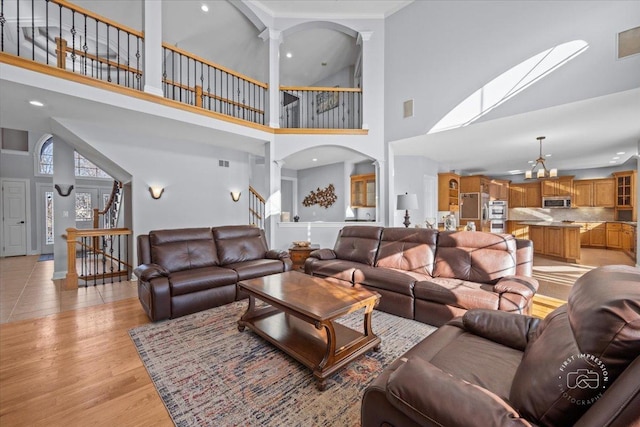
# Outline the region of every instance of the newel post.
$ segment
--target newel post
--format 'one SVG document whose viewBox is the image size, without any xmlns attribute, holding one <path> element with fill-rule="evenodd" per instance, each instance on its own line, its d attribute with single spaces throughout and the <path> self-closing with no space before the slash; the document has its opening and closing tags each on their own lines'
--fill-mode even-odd
<svg viewBox="0 0 640 427">
<path fill-rule="evenodd" d="M 203 102 L 203 90 L 202 86 L 195 85 L 195 106 L 198 107 L 202 108 Z"/>
<path fill-rule="evenodd" d="M 78 276 L 76 266 L 76 250 L 77 228 L 67 228 L 67 273 L 65 281 L 65 289 L 69 290 L 78 289 Z"/>
<path fill-rule="evenodd" d="M 67 42 L 65 39 L 56 37 L 56 42 L 57 65 L 57 67 L 61 69 L 66 69 L 66 58 Z"/>
</svg>

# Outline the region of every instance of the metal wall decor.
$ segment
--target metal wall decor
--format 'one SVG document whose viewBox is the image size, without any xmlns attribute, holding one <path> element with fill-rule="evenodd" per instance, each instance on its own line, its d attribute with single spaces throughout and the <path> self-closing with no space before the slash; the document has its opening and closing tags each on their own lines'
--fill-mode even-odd
<svg viewBox="0 0 640 427">
<path fill-rule="evenodd" d="M 333 184 L 329 184 L 324 190 L 319 188 L 315 191 L 312 190 L 304 199 L 302 203 L 305 207 L 308 207 L 317 204 L 326 209 L 333 205 L 337 201 L 337 196 L 335 193 L 335 188 Z"/>
</svg>

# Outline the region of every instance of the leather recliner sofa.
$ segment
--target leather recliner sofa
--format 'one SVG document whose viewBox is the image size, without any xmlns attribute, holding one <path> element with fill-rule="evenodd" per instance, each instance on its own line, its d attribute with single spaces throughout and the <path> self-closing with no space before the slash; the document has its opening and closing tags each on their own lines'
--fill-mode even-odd
<svg viewBox="0 0 640 427">
<path fill-rule="evenodd" d="M 377 309 L 400 316 L 439 326 L 473 308 L 482 308 L 529 314 L 533 297 L 538 288 L 538 281 L 532 278 L 533 246 L 530 240 L 516 239 L 513 235 L 466 231 L 456 232 L 440 232 L 436 230 L 415 228 L 387 228 L 371 226 L 347 226 L 341 230 L 333 249 L 320 249 L 313 252 L 305 262 L 305 273 L 322 277 L 349 286 L 362 287 L 379 293 L 382 297 Z"/>
<path fill-rule="evenodd" d="M 165 230 L 157 230 L 137 237 L 138 259 L 139 266 L 133 270 L 138 279 L 138 297 L 145 311 L 152 321 L 174 318 L 226 304 L 247 297 L 236 288 L 238 281 L 291 270 L 292 264 L 288 252 L 268 249 L 263 229 L 252 226 L 237 225 L 208 228 L 192 228 Z"/>
<path fill-rule="evenodd" d="M 362 398 L 361 417 L 362 427 L 463 426 L 528 426 L 627 427 L 640 425 L 640 269 L 628 266 L 606 266 L 588 272 L 575 282 L 567 302 L 541 320 L 533 317 L 491 310 L 469 310 L 463 317 L 452 320 L 419 343 L 390 365 L 366 388 Z"/>
</svg>

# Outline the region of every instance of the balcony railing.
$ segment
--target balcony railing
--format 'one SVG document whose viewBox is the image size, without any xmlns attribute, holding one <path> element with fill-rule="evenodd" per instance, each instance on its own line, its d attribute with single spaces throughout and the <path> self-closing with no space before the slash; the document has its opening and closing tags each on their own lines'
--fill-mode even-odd
<svg viewBox="0 0 640 427">
<path fill-rule="evenodd" d="M 0 52 L 12 55 L 139 91 L 144 89 L 144 34 L 63 0 L 0 0 Z M 226 116 L 262 125 L 266 123 L 266 111 L 268 103 L 268 85 L 236 72 L 163 42 L 163 56 L 162 71 L 164 97 Z M 279 115 L 280 128 L 347 129 L 362 129 L 362 90 L 358 88 L 281 87 L 279 91 L 280 111 L 270 113 Z"/>
<path fill-rule="evenodd" d="M 190 53 L 163 42 L 163 81 L 165 97 L 212 111 L 260 124 L 265 124 L 265 108 L 268 85 L 230 70 L 224 67 L 196 56 Z"/>
<path fill-rule="evenodd" d="M 362 125 L 362 90 L 358 88 L 296 87 L 280 86 L 280 128 L 287 128 L 345 129 L 360 129 Z"/>
</svg>

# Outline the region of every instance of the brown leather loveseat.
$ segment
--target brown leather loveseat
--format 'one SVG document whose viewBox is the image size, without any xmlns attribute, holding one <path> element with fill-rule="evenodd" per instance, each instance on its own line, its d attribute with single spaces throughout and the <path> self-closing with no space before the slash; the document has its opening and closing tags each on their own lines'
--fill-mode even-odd
<svg viewBox="0 0 640 427">
<path fill-rule="evenodd" d="M 415 228 L 387 228 L 371 226 L 347 226 L 341 230 L 333 249 L 315 250 L 305 262 L 305 273 L 326 278 L 349 286 L 362 287 L 379 293 L 382 297 L 377 309 L 400 316 L 439 326 L 473 308 L 483 308 L 528 314 L 539 283 L 532 276 L 533 248 L 530 240 L 515 239 L 512 235 L 465 231 L 459 232 L 440 232 L 436 230 Z"/>
<path fill-rule="evenodd" d="M 543 320 L 527 316 L 490 310 L 470 310 L 462 317 L 451 321 L 426 338 L 385 369 L 365 390 L 362 401 L 361 418 L 363 427 L 462 426 L 529 426 L 628 427 L 640 425 L 640 269 L 628 266 L 607 266 L 590 271 L 577 280 L 573 286 L 567 303 L 551 313 Z"/>
<path fill-rule="evenodd" d="M 139 266 L 133 271 L 138 278 L 138 294 L 140 302 L 150 319 L 154 321 L 178 317 L 232 302 L 247 297 L 238 291 L 236 282 L 248 279 L 291 270 L 292 264 L 288 252 L 268 249 L 263 230 L 256 227 L 239 225 L 208 228 L 192 228 L 152 231 L 148 234 L 137 236 L 138 260 Z"/>
</svg>

